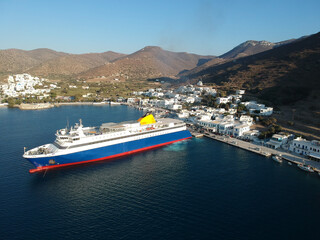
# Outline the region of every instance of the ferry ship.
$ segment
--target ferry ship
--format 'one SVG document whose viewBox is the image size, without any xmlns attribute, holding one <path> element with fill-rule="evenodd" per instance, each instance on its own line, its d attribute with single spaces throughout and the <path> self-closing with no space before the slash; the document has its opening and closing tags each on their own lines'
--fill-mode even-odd
<svg viewBox="0 0 320 240">
<path fill-rule="evenodd" d="M 83 127 L 81 119 L 74 127 L 61 129 L 56 132 L 56 140 L 52 143 L 43 145 L 24 152 L 23 157 L 30 161 L 36 168 L 28 170 L 31 173 L 40 172 L 49 169 L 110 159 L 119 157 L 159 147 L 180 141 L 188 139 L 192 137 L 184 122 L 180 120 L 168 118 L 160 118 L 156 120 L 153 115 L 148 113 L 137 121 L 117 123 L 105 123 L 98 127 Z"/>
</svg>

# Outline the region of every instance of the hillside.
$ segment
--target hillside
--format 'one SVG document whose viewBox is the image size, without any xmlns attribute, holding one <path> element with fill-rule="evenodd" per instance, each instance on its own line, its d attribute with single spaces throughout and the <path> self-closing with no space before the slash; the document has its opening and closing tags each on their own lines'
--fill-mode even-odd
<svg viewBox="0 0 320 240">
<path fill-rule="evenodd" d="M 272 49 L 276 44 L 270 42 L 264 41 L 255 41 L 249 40 L 251 41 L 247 41 L 239 45 L 228 52 L 218 57 L 226 59 L 243 57 L 259 53 L 260 52 L 261 52 Z"/>
<path fill-rule="evenodd" d="M 320 65 L 320 32 L 307 38 L 284 45 L 258 54 L 242 58 L 229 62 L 215 66 L 210 66 L 195 74 L 188 75 L 189 78 L 194 79 L 202 78 L 204 82 L 209 82 L 224 86 L 243 88 L 254 91 L 259 92 L 259 95 L 263 96 L 269 100 L 273 100 L 273 97 L 268 97 L 266 93 L 271 94 L 271 90 L 280 97 L 281 102 L 286 103 L 298 100 L 312 90 L 319 89 Z M 291 91 L 295 94 L 291 99 L 289 94 L 282 94 Z M 294 90 L 299 90 L 297 96 Z"/>
<path fill-rule="evenodd" d="M 37 49 L 29 51 L 22 50 L 18 49 L 8 49 L 6 50 L 0 50 L 0 73 L 18 73 L 23 72 L 31 68 L 36 66 L 41 63 L 55 58 L 68 55 L 66 53 L 58 52 L 48 49 Z"/>
<path fill-rule="evenodd" d="M 100 53 L 78 54 L 70 54 L 49 60 L 42 63 L 28 70 L 31 74 L 42 76 L 67 75 L 67 76 L 77 74 L 102 65 L 106 63 L 114 60 L 121 57 L 125 56 L 125 54 L 117 53 L 109 51 L 109 52 Z"/>
<path fill-rule="evenodd" d="M 274 43 L 266 41 L 258 41 L 250 40 L 243 43 L 237 46 L 223 55 L 219 56 L 219 58 L 228 59 L 232 59 L 249 56 L 252 55 L 262 52 L 287 44 L 296 40 L 297 39 L 290 39 L 290 40 Z"/>
<path fill-rule="evenodd" d="M 279 122 L 288 129 L 292 129 L 312 133 L 316 135 L 320 135 L 320 39 L 320 32 L 308 37 L 251 56 L 241 58 L 218 65 L 214 66 L 210 66 L 198 72 L 192 73 L 183 77 L 182 82 L 187 78 L 192 82 L 197 82 L 200 78 L 205 83 L 210 83 L 225 89 L 237 89 L 241 88 L 246 89 L 249 96 L 267 101 L 268 103 L 280 108 L 281 114 L 276 116 Z M 294 127 L 290 125 L 289 122 L 294 123 Z"/>
<path fill-rule="evenodd" d="M 287 44 L 291 42 L 296 41 L 296 39 L 292 39 L 284 41 L 275 43 L 274 43 L 266 41 L 258 41 L 250 40 L 240 44 L 226 53 L 216 58 L 209 61 L 202 65 L 190 70 L 190 71 L 179 74 L 180 79 L 188 80 L 190 75 L 194 75 L 203 70 L 209 67 L 212 67 L 220 65 L 229 62 L 234 61 L 239 58 L 245 57 L 257 54 L 277 47 Z"/>
<path fill-rule="evenodd" d="M 107 81 L 117 79 L 121 81 L 129 79 L 141 79 L 145 80 L 150 78 L 165 77 L 173 77 L 180 72 L 191 69 L 208 61 L 214 58 L 213 56 L 202 56 L 194 54 L 184 53 L 179 53 L 167 51 L 164 50 L 159 47 L 148 46 L 136 52 L 99 67 L 94 68 L 80 74 L 80 77 L 93 80 L 100 80 L 102 79 Z"/>
</svg>

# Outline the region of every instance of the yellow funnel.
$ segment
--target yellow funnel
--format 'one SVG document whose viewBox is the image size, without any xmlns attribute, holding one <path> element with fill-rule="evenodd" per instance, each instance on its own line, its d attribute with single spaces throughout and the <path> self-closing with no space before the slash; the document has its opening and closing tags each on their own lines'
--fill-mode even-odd
<svg viewBox="0 0 320 240">
<path fill-rule="evenodd" d="M 140 125 L 144 125 L 156 123 L 156 122 L 152 114 L 150 114 L 144 117 L 139 119 L 138 121 L 140 121 Z"/>
</svg>

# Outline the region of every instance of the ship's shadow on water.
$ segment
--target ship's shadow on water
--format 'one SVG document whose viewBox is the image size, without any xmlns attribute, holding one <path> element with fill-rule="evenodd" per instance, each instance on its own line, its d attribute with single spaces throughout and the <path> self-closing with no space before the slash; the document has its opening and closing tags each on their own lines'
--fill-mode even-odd
<svg viewBox="0 0 320 240">
<path fill-rule="evenodd" d="M 102 170 L 114 167 L 116 165 L 120 165 L 124 163 L 125 162 L 132 161 L 134 156 L 126 156 L 128 157 L 123 157 L 115 158 L 111 160 L 104 160 L 97 162 L 82 164 L 81 164 L 74 166 L 70 166 L 54 169 L 52 169 L 45 171 L 33 174 L 32 177 L 32 184 L 34 185 L 45 184 L 51 181 L 54 181 L 58 179 L 65 178 L 69 176 L 81 174 L 89 175 L 94 175 Z"/>
</svg>

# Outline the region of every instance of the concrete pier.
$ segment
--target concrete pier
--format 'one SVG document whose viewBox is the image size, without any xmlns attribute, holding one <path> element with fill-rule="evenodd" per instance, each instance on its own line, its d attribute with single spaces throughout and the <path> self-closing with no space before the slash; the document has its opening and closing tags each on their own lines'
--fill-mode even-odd
<svg viewBox="0 0 320 240">
<path fill-rule="evenodd" d="M 227 136 L 223 136 L 207 133 L 205 133 L 204 136 L 224 143 L 243 149 L 263 156 L 270 157 L 272 154 L 281 156 L 283 160 L 296 164 L 304 163 L 311 166 L 315 171 L 316 172 L 320 172 L 320 163 L 312 160 L 307 159 L 302 156 L 289 152 L 287 152 L 283 150 L 279 150 L 268 148 L 264 146 L 258 145 L 248 142 Z"/>
</svg>

